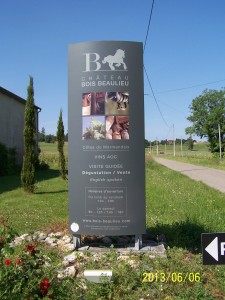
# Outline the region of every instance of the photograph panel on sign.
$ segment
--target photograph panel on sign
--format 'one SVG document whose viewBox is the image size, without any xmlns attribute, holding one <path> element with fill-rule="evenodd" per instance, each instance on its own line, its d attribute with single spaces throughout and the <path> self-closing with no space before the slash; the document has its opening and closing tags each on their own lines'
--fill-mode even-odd
<svg viewBox="0 0 225 300">
<path fill-rule="evenodd" d="M 82 139 L 85 140 L 101 140 L 105 139 L 105 117 L 103 116 L 84 116 L 82 119 Z"/>
<path fill-rule="evenodd" d="M 106 116 L 106 139 L 109 140 L 129 140 L 130 136 L 129 131 L 129 117 L 127 116 Z"/>
<path fill-rule="evenodd" d="M 108 115 L 128 115 L 129 113 L 129 92 L 107 92 L 105 96 L 105 114 Z"/>
<path fill-rule="evenodd" d="M 90 92 L 88 93 L 83 93 L 82 96 L 82 114 L 83 116 L 90 115 L 104 115 L 105 113 L 105 92 Z"/>
</svg>

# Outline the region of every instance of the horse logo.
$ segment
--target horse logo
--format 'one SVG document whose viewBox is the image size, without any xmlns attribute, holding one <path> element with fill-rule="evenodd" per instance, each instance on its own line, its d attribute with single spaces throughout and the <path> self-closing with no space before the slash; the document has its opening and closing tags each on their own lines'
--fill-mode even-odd
<svg viewBox="0 0 225 300">
<path fill-rule="evenodd" d="M 109 66 L 111 70 L 115 70 L 114 64 L 117 67 L 123 66 L 124 70 L 127 70 L 127 67 L 123 59 L 125 58 L 125 51 L 120 49 L 117 49 L 115 55 L 109 55 L 104 58 L 102 62 L 103 64 L 108 63 Z"/>
</svg>

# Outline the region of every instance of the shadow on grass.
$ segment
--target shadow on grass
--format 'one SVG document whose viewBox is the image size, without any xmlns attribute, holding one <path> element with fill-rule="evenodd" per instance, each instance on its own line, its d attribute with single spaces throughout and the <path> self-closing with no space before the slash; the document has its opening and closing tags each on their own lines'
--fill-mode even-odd
<svg viewBox="0 0 225 300">
<path fill-rule="evenodd" d="M 210 229 L 203 226 L 203 225 L 195 223 L 187 219 L 187 220 L 174 223 L 175 224 L 158 224 L 154 227 L 147 228 L 147 233 L 146 235 L 152 238 L 157 241 L 166 242 L 170 248 L 173 247 L 178 247 L 186 249 L 194 253 L 201 253 L 201 234 L 203 233 L 210 232 Z"/>
<path fill-rule="evenodd" d="M 11 191 L 13 190 L 21 187 L 21 178 L 19 173 L 18 175 L 6 176 L 1 176 L 0 179 L 0 194 L 6 192 Z M 35 180 L 38 182 L 45 180 L 48 180 L 54 178 L 59 177 L 59 171 L 57 170 L 52 169 L 48 169 L 46 170 L 42 170 L 36 171 L 35 176 Z"/>
<path fill-rule="evenodd" d="M 63 190 L 54 191 L 46 192 L 35 192 L 35 194 L 41 194 L 39 195 L 44 194 L 52 194 L 65 193 L 69 191 L 65 189 Z"/>
</svg>

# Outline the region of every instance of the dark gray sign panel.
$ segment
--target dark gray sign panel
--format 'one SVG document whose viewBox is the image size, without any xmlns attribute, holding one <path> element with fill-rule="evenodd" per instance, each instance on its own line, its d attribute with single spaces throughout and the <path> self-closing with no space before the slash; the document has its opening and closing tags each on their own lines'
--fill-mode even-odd
<svg viewBox="0 0 225 300">
<path fill-rule="evenodd" d="M 120 235 L 127 234 L 131 235 L 144 233 L 146 228 L 145 193 L 144 144 L 144 107 L 143 84 L 143 48 L 142 43 L 117 41 L 103 41 L 74 44 L 69 46 L 69 124 L 68 128 L 69 136 L 69 219 L 71 232 L 75 234 Z"/>
<path fill-rule="evenodd" d="M 225 233 L 203 233 L 202 236 L 202 249 L 203 265 L 218 265 L 225 264 Z"/>
</svg>

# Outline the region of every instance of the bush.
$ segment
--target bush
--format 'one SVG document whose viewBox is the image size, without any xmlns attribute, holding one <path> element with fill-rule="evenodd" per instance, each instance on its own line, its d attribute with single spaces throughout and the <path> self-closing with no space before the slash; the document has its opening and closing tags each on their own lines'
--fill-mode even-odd
<svg viewBox="0 0 225 300">
<path fill-rule="evenodd" d="M 6 146 L 0 143 L 0 175 L 2 176 L 7 174 L 7 165 L 8 155 L 8 151 Z"/>
<path fill-rule="evenodd" d="M 15 148 L 8 148 L 3 144 L 0 143 L 0 176 L 8 175 L 12 175 L 18 173 L 19 171 L 19 167 L 16 162 L 16 155 L 17 153 Z"/>
</svg>

